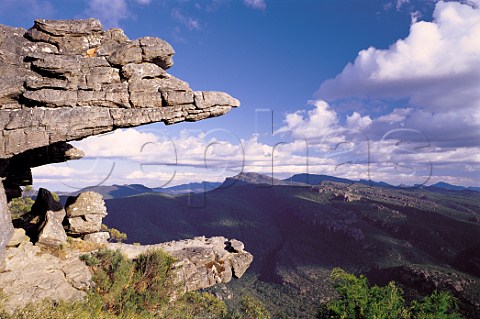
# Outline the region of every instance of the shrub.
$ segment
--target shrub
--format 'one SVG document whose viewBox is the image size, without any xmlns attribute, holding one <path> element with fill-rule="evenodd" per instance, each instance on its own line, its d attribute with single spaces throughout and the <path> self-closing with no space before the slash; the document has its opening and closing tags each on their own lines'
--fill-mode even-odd
<svg viewBox="0 0 480 319">
<path fill-rule="evenodd" d="M 452 295 L 446 292 L 435 292 L 431 295 L 419 301 L 413 301 L 411 305 L 407 306 L 404 299 L 402 289 L 397 286 L 394 282 L 390 282 L 387 286 L 383 287 L 374 286 L 370 287 L 366 277 L 362 275 L 358 277 L 348 273 L 341 269 L 335 268 L 332 272 L 331 277 L 335 283 L 335 287 L 340 297 L 325 304 L 319 314 L 319 318 L 365 319 L 370 318 L 381 319 L 396 318 L 403 319 L 418 318 L 427 319 L 431 318 L 452 319 L 462 318 L 457 312 L 456 300 Z"/>
<path fill-rule="evenodd" d="M 122 242 L 126 240 L 127 238 L 127 237 L 126 233 L 121 232 L 118 230 L 114 228 L 109 228 L 107 225 L 103 224 L 101 226 L 101 230 L 104 231 L 108 231 L 110 235 L 110 240 L 117 242 Z"/>
<path fill-rule="evenodd" d="M 248 295 L 244 295 L 241 300 L 240 309 L 233 312 L 231 316 L 232 319 L 270 319 L 271 317 L 270 313 L 262 302 L 255 298 Z"/>
<path fill-rule="evenodd" d="M 30 212 L 34 202 L 30 197 L 18 197 L 20 198 L 15 198 L 10 201 L 8 205 L 9 209 L 10 210 L 12 219 L 17 219 L 21 218 L 26 215 Z"/>
<path fill-rule="evenodd" d="M 230 313 L 225 303 L 209 293 L 191 292 L 183 294 L 173 284 L 174 280 L 171 275 L 171 269 L 175 259 L 161 250 L 154 250 L 146 252 L 134 260 L 130 260 L 118 251 L 103 249 L 94 254 L 86 254 L 79 257 L 93 270 L 95 286 L 88 293 L 85 301 L 69 302 L 54 302 L 47 300 L 31 304 L 13 314 L 8 314 L 2 311 L 2 298 L 0 298 L 0 318 L 5 319 L 148 319 L 160 318 L 179 319 L 211 318 L 226 319 L 269 319 L 270 315 L 261 302 L 249 296 L 243 296 L 240 308 Z"/>
</svg>

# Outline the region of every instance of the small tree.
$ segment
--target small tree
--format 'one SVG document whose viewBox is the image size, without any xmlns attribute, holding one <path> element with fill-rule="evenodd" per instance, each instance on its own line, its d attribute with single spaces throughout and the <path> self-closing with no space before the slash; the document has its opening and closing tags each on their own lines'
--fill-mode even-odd
<svg viewBox="0 0 480 319">
<path fill-rule="evenodd" d="M 382 319 L 396 318 L 403 319 L 412 319 L 416 318 L 429 319 L 437 318 L 442 319 L 457 319 L 462 318 L 457 312 L 456 300 L 449 292 L 435 292 L 431 295 L 419 301 L 413 301 L 411 305 L 407 306 L 404 299 L 402 289 L 397 286 L 394 282 L 390 282 L 387 286 L 381 287 L 376 286 L 370 287 L 367 279 L 364 275 L 357 276 L 350 274 L 339 268 L 335 268 L 332 272 L 331 277 L 334 280 L 336 289 L 339 294 L 339 298 L 331 301 L 324 306 L 319 314 L 319 318 L 365 319 L 369 318 Z"/>
<path fill-rule="evenodd" d="M 101 229 L 104 231 L 108 231 L 110 235 L 110 240 L 112 240 L 116 242 L 122 242 L 126 240 L 127 238 L 127 234 L 120 231 L 115 228 L 109 228 L 107 225 L 103 224 L 102 223 Z"/>
<path fill-rule="evenodd" d="M 233 319 L 270 319 L 272 314 L 268 311 L 263 303 L 257 299 L 252 297 L 248 295 L 244 295 L 241 300 L 240 309 L 233 312 L 233 313 L 230 317 Z"/>
<path fill-rule="evenodd" d="M 12 199 L 8 205 L 11 215 L 12 219 L 17 219 L 29 213 L 35 201 L 31 197 L 33 194 L 33 189 L 31 185 L 29 185 L 24 187 L 22 197 Z"/>
</svg>

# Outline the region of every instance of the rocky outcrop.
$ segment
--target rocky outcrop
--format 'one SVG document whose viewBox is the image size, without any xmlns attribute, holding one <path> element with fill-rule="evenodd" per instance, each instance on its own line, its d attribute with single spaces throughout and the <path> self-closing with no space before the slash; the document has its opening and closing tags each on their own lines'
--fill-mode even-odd
<svg viewBox="0 0 480 319">
<path fill-rule="evenodd" d="M 11 239 L 7 245 L 7 247 L 17 247 L 21 245 L 22 244 L 30 242 L 30 239 L 26 234 L 25 230 L 22 228 L 15 228 Z"/>
<path fill-rule="evenodd" d="M 242 277 L 245 272 L 253 261 L 253 256 L 248 252 L 244 250 L 243 243 L 233 239 L 229 240 L 224 237 L 214 237 L 210 238 L 200 237 L 195 238 L 186 240 L 169 242 L 155 245 L 140 246 L 115 243 L 108 244 L 108 248 L 115 250 L 119 250 L 132 259 L 149 250 L 156 249 L 161 249 L 174 257 L 177 261 L 174 266 L 174 269 L 177 274 L 178 283 L 183 286 L 184 291 L 191 291 L 200 289 L 210 287 L 218 283 L 228 283 L 233 277 L 238 278 Z"/>
<path fill-rule="evenodd" d="M 4 294 L 9 297 L 4 302 L 5 309 L 9 312 L 23 307 L 29 303 L 45 299 L 49 299 L 54 301 L 67 300 L 81 300 L 86 294 L 86 290 L 90 287 L 92 276 L 87 266 L 78 258 L 78 254 L 74 254 L 65 258 L 59 258 L 47 253 L 43 253 L 39 247 L 35 246 L 31 243 L 27 243 L 15 248 L 10 248 L 6 250 L 6 263 L 4 271 L 0 273 L 0 286 Z"/>
<path fill-rule="evenodd" d="M 30 303 L 46 299 L 54 301 L 67 300 L 81 300 L 92 285 L 92 275 L 88 267 L 79 257 L 82 253 L 75 250 L 63 249 L 59 258 L 29 242 L 22 241 L 18 246 L 10 247 L 6 250 L 6 265 L 4 271 L 0 273 L 0 286 L 3 292 L 8 298 L 5 302 L 6 309 L 9 313 Z M 253 260 L 253 255 L 243 250 L 243 244 L 236 240 L 228 240 L 223 237 L 216 237 L 210 238 L 198 237 L 193 239 L 171 242 L 155 245 L 142 246 L 121 244 L 108 244 L 107 248 L 119 250 L 132 259 L 145 252 L 152 249 L 161 249 L 173 256 L 176 260 L 172 270 L 179 286 L 185 292 L 210 287 L 218 283 L 227 283 L 234 277 L 238 278 L 242 276 Z M 82 240 L 76 239 L 77 244 Z"/>
<path fill-rule="evenodd" d="M 87 234 L 83 236 L 83 240 L 89 242 L 101 244 L 107 243 L 110 238 L 110 236 L 109 232 L 101 231 L 103 232 L 98 232 Z"/>
<path fill-rule="evenodd" d="M 32 208 L 32 214 L 39 217 L 37 243 L 49 246 L 58 246 L 67 242 L 67 236 L 63 227 L 63 223 L 66 213 L 62 205 L 58 202 L 54 200 L 52 195 L 47 189 L 40 188 L 35 202 Z"/>
<path fill-rule="evenodd" d="M 42 19 L 35 21 L 34 26 L 28 30 L 0 25 L 0 177 L 6 178 L 0 188 L 0 269 L 5 245 L 13 233 L 5 201 L 5 195 L 11 198 L 21 196 L 20 186 L 32 184 L 31 167 L 80 158 L 84 154 L 65 142 L 111 131 L 123 127 L 131 127 L 154 122 L 169 124 L 185 121 L 195 121 L 224 114 L 233 108 L 239 106 L 239 101 L 223 92 L 197 92 L 192 90 L 187 83 L 167 73 L 167 69 L 173 65 L 174 49 L 160 38 L 146 37 L 130 41 L 120 29 L 103 30 L 101 23 L 96 19 L 55 21 Z"/>
<path fill-rule="evenodd" d="M 34 26 L 28 31 L 0 25 L 0 83 L 0 126 L 3 138 L 0 147 L 0 158 L 8 158 L 31 149 L 107 132 L 119 127 L 127 127 L 162 121 L 168 124 L 184 121 L 194 121 L 222 114 L 239 105 L 239 101 L 222 92 L 194 92 L 187 83 L 168 74 L 165 70 L 172 66 L 173 47 L 159 38 L 147 37 L 130 41 L 120 29 L 104 30 L 97 19 L 62 21 L 36 20 Z"/>
<path fill-rule="evenodd" d="M 75 197 L 69 197 L 66 206 L 66 211 L 68 219 L 70 233 L 74 234 L 83 235 L 100 232 L 103 218 L 107 215 L 107 212 L 104 200 L 102 195 L 98 193 L 89 191 L 90 192 L 84 192 Z"/>
<path fill-rule="evenodd" d="M 5 193 L 2 181 L 2 178 L 0 178 L 0 270 L 4 268 L 5 258 L 5 247 L 9 242 L 13 234 L 13 227 L 10 214 L 8 207 Z"/>
</svg>

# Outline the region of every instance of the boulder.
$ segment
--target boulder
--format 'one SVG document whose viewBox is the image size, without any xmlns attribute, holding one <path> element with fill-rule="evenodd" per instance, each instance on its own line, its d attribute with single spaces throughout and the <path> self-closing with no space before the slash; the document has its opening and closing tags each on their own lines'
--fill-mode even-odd
<svg viewBox="0 0 480 319">
<path fill-rule="evenodd" d="M 107 214 L 105 203 L 102 195 L 96 192 L 91 191 L 87 191 L 80 194 L 76 196 L 72 196 L 67 199 L 66 207 L 67 217 L 76 217 L 90 215 L 99 215 L 104 218 Z"/>
<path fill-rule="evenodd" d="M 84 216 L 68 218 L 69 226 L 69 232 L 72 234 L 76 234 L 80 235 L 93 233 L 101 231 L 101 226 L 103 218 L 101 215 L 86 215 Z"/>
<path fill-rule="evenodd" d="M 38 234 L 37 243 L 49 246 L 58 246 L 67 242 L 67 236 L 63 227 L 63 221 L 66 215 L 66 213 L 63 207 L 59 202 L 55 201 L 51 193 L 47 189 L 40 188 L 35 202 L 32 207 L 32 214 L 40 217 L 40 221 L 38 225 Z"/>
<path fill-rule="evenodd" d="M 21 228 L 15 228 L 14 231 L 13 235 L 10 241 L 7 245 L 7 247 L 17 247 L 22 244 L 24 244 L 30 242 L 30 239 L 26 234 L 25 230 Z"/>
<path fill-rule="evenodd" d="M 97 233 L 92 233 L 84 235 L 83 238 L 84 241 L 102 244 L 106 244 L 110 238 L 110 234 L 107 232 L 95 232 Z"/>
<path fill-rule="evenodd" d="M 81 193 L 77 196 L 68 198 L 66 206 L 66 211 L 70 228 L 70 232 L 73 234 L 87 234 L 99 232 L 101 230 L 102 220 L 107 214 L 105 203 L 101 194 L 89 191 Z"/>
<path fill-rule="evenodd" d="M 64 209 L 57 211 L 50 211 L 50 210 L 46 212 L 44 225 L 40 228 L 37 243 L 49 246 L 58 246 L 67 242 L 67 236 L 63 227 L 62 223 L 66 215 Z"/>
</svg>

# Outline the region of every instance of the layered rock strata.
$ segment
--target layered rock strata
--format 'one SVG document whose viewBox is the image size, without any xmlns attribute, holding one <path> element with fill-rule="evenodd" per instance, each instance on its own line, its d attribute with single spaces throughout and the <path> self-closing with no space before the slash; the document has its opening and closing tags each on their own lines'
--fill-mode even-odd
<svg viewBox="0 0 480 319">
<path fill-rule="evenodd" d="M 120 29 L 103 30 L 101 23 L 96 19 L 80 20 L 42 20 L 35 20 L 34 26 L 28 30 L 0 25 L 0 177 L 5 179 L 0 185 L 0 270 L 4 259 L 4 250 L 13 232 L 5 197 L 12 198 L 21 196 L 20 186 L 32 184 L 31 167 L 83 157 L 82 152 L 71 147 L 67 142 L 107 132 L 124 127 L 130 127 L 156 122 L 172 124 L 184 121 L 195 121 L 224 114 L 240 104 L 238 100 L 223 92 L 198 92 L 191 89 L 188 84 L 166 72 L 173 64 L 174 49 L 160 38 L 146 37 L 130 41 Z"/>
<path fill-rule="evenodd" d="M 88 236 L 86 238 L 93 241 L 97 241 L 105 236 L 102 234 L 97 234 L 101 231 L 102 221 L 107 214 L 105 203 L 101 194 L 89 191 L 90 192 L 84 192 L 74 197 L 69 197 L 66 204 L 66 211 L 69 227 L 69 232 L 72 234 Z"/>
</svg>

